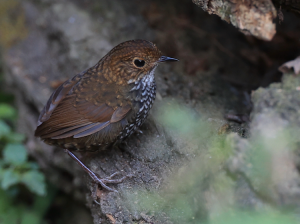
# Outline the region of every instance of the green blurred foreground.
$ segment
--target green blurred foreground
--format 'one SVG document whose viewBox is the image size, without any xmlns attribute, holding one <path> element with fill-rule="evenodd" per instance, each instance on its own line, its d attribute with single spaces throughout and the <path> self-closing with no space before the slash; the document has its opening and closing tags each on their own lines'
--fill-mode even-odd
<svg viewBox="0 0 300 224">
<path fill-rule="evenodd" d="M 17 133 L 15 133 L 12 129 L 5 121 L 9 122 L 13 122 L 16 114 L 16 112 L 12 107 L 7 104 L 2 103 L 0 106 L 0 130 L 1 148 L 2 156 L 0 160 L 0 175 L 1 187 L 3 190 L 7 190 L 11 187 L 18 184 L 23 184 L 33 193 L 40 195 L 45 195 L 45 180 L 44 176 L 38 169 L 37 163 L 28 161 L 28 157 L 26 149 L 22 143 L 24 140 L 24 135 Z"/>
<path fill-rule="evenodd" d="M 46 190 L 45 177 L 39 170 L 38 164 L 29 160 L 26 149 L 23 144 L 25 136 L 14 131 L 17 117 L 17 111 L 11 105 L 13 101 L 12 96 L 0 91 L 0 224 L 13 224 L 17 223 L 28 224 L 34 224 L 43 223 L 42 219 L 46 210 L 49 206 L 51 196 L 46 196 Z M 0 39 L 0 50 L 4 51 L 19 40 L 24 38 L 27 34 L 25 26 L 25 20 L 24 13 L 17 0 L 2 0 L 0 3 L 0 28 L 1 32 Z M 3 89 L 2 73 L 0 79 L 0 88 Z"/>
<path fill-rule="evenodd" d="M 13 128 L 15 124 L 17 116 L 16 110 L 8 104 L 12 102 L 12 97 L 1 92 L 0 95 L 0 224 L 13 224 L 17 223 L 28 224 L 36 224 L 43 223 L 42 219 L 50 203 L 51 199 L 50 197 L 41 197 L 46 195 L 46 190 L 45 177 L 38 169 L 38 163 L 29 161 L 27 152 L 23 144 L 24 139 L 24 135 L 15 132 Z"/>
<path fill-rule="evenodd" d="M 171 132 L 175 133 L 186 142 L 186 146 L 181 149 L 176 149 L 183 155 L 189 155 L 183 167 L 174 167 L 178 174 L 171 178 L 162 192 L 157 193 L 157 191 L 128 193 L 127 202 L 133 209 L 153 217 L 166 221 L 166 217 L 170 217 L 171 223 L 198 223 L 221 224 L 261 224 L 288 224 L 299 223 L 299 217 L 289 209 L 282 206 L 277 206 L 274 185 L 278 169 L 282 168 L 280 162 L 274 164 L 274 160 L 284 159 L 284 155 L 297 148 L 299 129 L 288 128 L 278 125 L 279 119 L 270 117 L 266 119 L 262 129 L 254 133 L 246 140 L 235 133 L 227 134 L 218 134 L 219 125 L 206 117 L 198 118 L 195 113 L 177 105 L 172 105 L 161 109 L 161 116 L 160 120 Z M 248 182 L 254 193 L 245 203 L 240 203 L 236 194 L 238 182 L 242 178 L 231 171 L 232 167 L 237 166 L 239 150 L 250 152 L 243 154 L 242 162 L 244 170 L 240 170 L 239 174 Z"/>
</svg>

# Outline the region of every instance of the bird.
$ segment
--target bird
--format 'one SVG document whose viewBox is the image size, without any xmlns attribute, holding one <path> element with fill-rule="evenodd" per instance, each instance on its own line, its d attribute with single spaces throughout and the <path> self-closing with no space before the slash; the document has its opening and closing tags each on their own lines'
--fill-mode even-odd
<svg viewBox="0 0 300 224">
<path fill-rule="evenodd" d="M 40 114 L 34 136 L 39 137 L 47 144 L 57 146 L 62 148 L 88 173 L 95 183 L 100 185 L 109 191 L 117 191 L 106 185 L 109 183 L 121 183 L 127 176 L 117 179 L 111 179 L 119 173 L 117 172 L 106 178 L 100 178 L 81 161 L 74 153 L 76 151 L 88 151 L 103 150 L 108 146 L 124 140 L 135 132 L 145 121 L 156 97 L 156 86 L 154 73 L 159 63 L 166 62 L 178 61 L 178 59 L 169 57 L 163 55 L 156 45 L 149 41 L 140 39 L 126 41 L 116 46 L 111 50 L 92 67 L 76 75 L 59 86 L 52 94 Z"/>
</svg>

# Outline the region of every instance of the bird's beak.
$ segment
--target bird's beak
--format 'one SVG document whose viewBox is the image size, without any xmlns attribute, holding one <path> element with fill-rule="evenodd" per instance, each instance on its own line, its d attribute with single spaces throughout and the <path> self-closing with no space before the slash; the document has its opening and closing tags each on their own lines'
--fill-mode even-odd
<svg viewBox="0 0 300 224">
<path fill-rule="evenodd" d="M 161 56 L 158 61 L 159 62 L 176 61 L 180 61 L 178 59 L 165 56 Z"/>
</svg>

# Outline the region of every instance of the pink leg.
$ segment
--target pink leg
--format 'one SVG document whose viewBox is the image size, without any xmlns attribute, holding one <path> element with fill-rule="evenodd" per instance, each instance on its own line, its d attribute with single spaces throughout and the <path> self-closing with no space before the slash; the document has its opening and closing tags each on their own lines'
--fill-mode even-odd
<svg viewBox="0 0 300 224">
<path fill-rule="evenodd" d="M 113 177 L 119 174 L 119 172 L 116 172 L 114 173 L 110 176 L 106 178 L 100 179 L 98 178 L 96 174 L 92 171 L 83 163 L 70 151 L 67 149 L 65 149 L 65 152 L 79 164 L 89 175 L 93 180 L 95 182 L 98 184 L 99 184 L 104 188 L 109 191 L 118 192 L 118 191 L 111 188 L 106 185 L 106 183 L 120 183 L 126 179 L 128 177 L 130 177 L 130 175 L 125 176 L 119 179 L 116 179 L 112 180 Z"/>
</svg>

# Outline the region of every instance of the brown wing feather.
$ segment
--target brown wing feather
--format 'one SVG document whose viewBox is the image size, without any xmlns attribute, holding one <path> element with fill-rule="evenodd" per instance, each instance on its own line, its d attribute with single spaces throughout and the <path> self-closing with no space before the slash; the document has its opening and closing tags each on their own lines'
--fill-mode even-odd
<svg viewBox="0 0 300 224">
<path fill-rule="evenodd" d="M 50 138 L 54 136 L 62 136 L 64 134 L 68 133 L 73 130 L 81 127 L 86 125 L 87 124 L 83 124 L 81 125 L 73 126 L 65 128 L 59 129 L 58 131 L 52 132 L 48 134 L 42 135 L 44 139 L 45 138 Z"/>
<path fill-rule="evenodd" d="M 109 125 L 110 123 L 108 120 L 107 122 L 99 123 L 93 123 L 97 125 L 94 125 L 88 129 L 87 129 L 83 131 L 79 132 L 72 137 L 77 138 L 79 138 L 87 136 L 95 133 L 102 130 L 103 129 Z"/>
<path fill-rule="evenodd" d="M 40 114 L 38 121 L 38 126 L 49 119 L 52 113 L 59 104 L 67 95 L 75 84 L 80 80 L 85 73 L 87 71 L 84 71 L 79 74 L 73 77 L 73 78 L 66 81 L 53 92 L 49 99 L 47 103 Z"/>
<path fill-rule="evenodd" d="M 81 74 L 80 81 L 74 77 L 73 79 L 67 81 L 63 84 L 52 94 L 40 116 L 39 123 L 40 123 L 36 130 L 35 135 L 44 138 L 59 139 L 71 137 L 78 138 L 87 136 L 100 131 L 112 123 L 117 122 L 124 118 L 131 110 L 131 104 L 120 95 L 116 90 L 115 86 L 109 85 L 103 85 L 101 81 L 97 82 L 91 82 Z M 99 91 L 83 91 L 83 89 L 95 90 Z"/>
<path fill-rule="evenodd" d="M 122 107 L 118 107 L 113 114 L 111 118 L 110 122 L 113 123 L 117 122 L 124 118 L 131 110 L 131 105 L 128 104 Z"/>
</svg>

